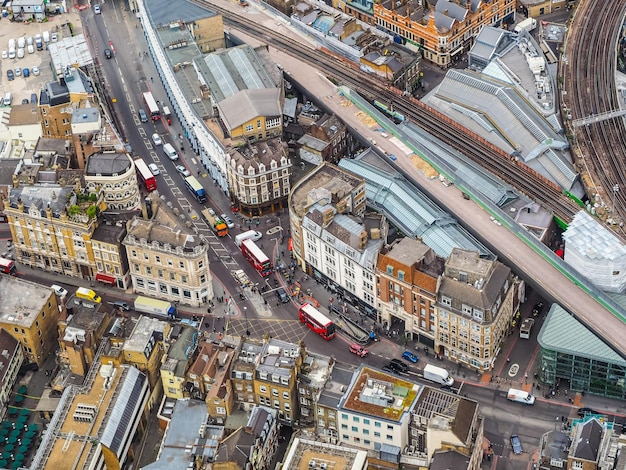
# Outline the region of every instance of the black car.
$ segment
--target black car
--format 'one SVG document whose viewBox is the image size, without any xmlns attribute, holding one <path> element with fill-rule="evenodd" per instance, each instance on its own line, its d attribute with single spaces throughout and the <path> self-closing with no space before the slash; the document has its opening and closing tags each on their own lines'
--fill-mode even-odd
<svg viewBox="0 0 626 470">
<path fill-rule="evenodd" d="M 408 365 L 399 359 L 394 359 L 390 360 L 389 367 L 392 369 L 397 372 L 407 373 L 408 369 Z"/>
<path fill-rule="evenodd" d="M 36 93 L 32 93 L 30 99 L 30 103 L 33 104 L 37 104 L 38 102 L 37 94 Z"/>
<path fill-rule="evenodd" d="M 10 81 L 14 80 L 15 76 L 13 71 L 12 69 L 8 69 L 7 72 L 7 77 L 9 81 Z"/>
<path fill-rule="evenodd" d="M 578 412 L 579 417 L 584 417 L 587 415 L 597 415 L 602 414 L 597 411 L 591 408 L 587 407 L 583 407 L 578 409 L 577 414 Z"/>
<path fill-rule="evenodd" d="M 282 287 L 279 287 L 276 291 L 276 295 L 282 304 L 283 303 L 288 303 L 289 301 L 289 297 L 286 292 Z"/>
<path fill-rule="evenodd" d="M 112 58 L 112 53 L 110 49 L 104 49 L 104 54 L 107 60 Z"/>
<path fill-rule="evenodd" d="M 535 317 L 539 316 L 542 312 L 544 305 L 544 303 L 540 301 L 538 302 L 537 302 L 533 308 L 532 313 L 534 317 Z"/>
<path fill-rule="evenodd" d="M 130 306 L 128 303 L 121 301 L 115 301 L 110 303 L 115 307 L 125 311 L 129 311 L 130 310 Z"/>
<path fill-rule="evenodd" d="M 22 104 L 29 104 L 29 99 L 25 98 L 22 100 Z"/>
</svg>

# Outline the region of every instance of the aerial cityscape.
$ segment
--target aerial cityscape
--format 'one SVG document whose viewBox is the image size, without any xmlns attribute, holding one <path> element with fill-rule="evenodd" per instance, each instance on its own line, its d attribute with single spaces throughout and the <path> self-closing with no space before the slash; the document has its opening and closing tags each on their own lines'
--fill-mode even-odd
<svg viewBox="0 0 626 470">
<path fill-rule="evenodd" d="M 626 470 L 626 170 L 626 0 L 107 0 L 8 0 L 1 7 L 0 24 L 0 469 L 387 470 L 569 469 Z"/>
</svg>

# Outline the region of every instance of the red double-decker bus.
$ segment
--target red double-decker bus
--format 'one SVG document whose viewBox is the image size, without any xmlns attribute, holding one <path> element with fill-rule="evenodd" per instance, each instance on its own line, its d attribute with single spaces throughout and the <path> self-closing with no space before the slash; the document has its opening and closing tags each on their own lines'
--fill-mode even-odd
<svg viewBox="0 0 626 470">
<path fill-rule="evenodd" d="M 272 271 L 272 265 L 269 259 L 252 239 L 242 240 L 241 246 L 242 254 L 252 265 L 261 276 L 266 277 L 270 275 Z"/>
<path fill-rule="evenodd" d="M 135 164 L 137 175 L 140 180 L 146 188 L 146 190 L 150 192 L 157 189 L 156 181 L 155 177 L 145 162 L 141 159 L 136 159 L 134 162 Z"/>
<path fill-rule="evenodd" d="M 14 276 L 16 276 L 16 266 L 14 261 L 0 257 L 0 272 Z"/>
<path fill-rule="evenodd" d="M 333 322 L 313 306 L 307 303 L 303 305 L 299 308 L 299 314 L 300 320 L 304 323 L 313 331 L 321 336 L 328 341 L 334 338 L 336 326 Z"/>
</svg>

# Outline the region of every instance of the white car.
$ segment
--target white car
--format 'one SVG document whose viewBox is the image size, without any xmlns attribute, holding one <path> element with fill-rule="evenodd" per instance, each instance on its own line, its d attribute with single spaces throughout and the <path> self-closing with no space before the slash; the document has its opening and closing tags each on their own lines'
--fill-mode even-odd
<svg viewBox="0 0 626 470">
<path fill-rule="evenodd" d="M 14 71 L 15 76 L 18 77 L 22 75 L 22 69 L 20 67 L 16 67 Z"/>
<path fill-rule="evenodd" d="M 66 289 L 58 285 L 52 285 L 51 287 L 54 291 L 60 298 L 64 298 L 67 296 L 68 292 Z"/>
<path fill-rule="evenodd" d="M 95 4 L 93 8 L 94 8 L 94 13 L 97 14 L 101 14 L 101 12 L 100 5 Z"/>
<path fill-rule="evenodd" d="M 154 176 L 160 175 L 160 171 L 158 167 L 155 163 L 150 163 L 148 166 L 150 170 Z"/>
<path fill-rule="evenodd" d="M 153 143 L 157 146 L 162 145 L 162 140 L 158 133 L 154 133 L 152 136 Z"/>
<path fill-rule="evenodd" d="M 1 54 L 2 59 L 7 59 L 8 57 L 8 52 L 5 50 L 3 50 Z"/>
<path fill-rule="evenodd" d="M 38 76 L 40 75 L 40 71 L 38 67 L 34 66 L 36 67 L 32 67 L 31 72 L 33 75 Z"/>
<path fill-rule="evenodd" d="M 226 223 L 227 227 L 231 229 L 235 227 L 235 225 L 231 218 L 225 214 L 221 214 L 220 216 L 222 220 Z"/>
<path fill-rule="evenodd" d="M 181 165 L 176 165 L 176 167 L 175 167 L 178 173 L 180 173 L 182 176 L 187 177 L 191 175 L 191 174 L 187 168 L 185 166 Z"/>
</svg>

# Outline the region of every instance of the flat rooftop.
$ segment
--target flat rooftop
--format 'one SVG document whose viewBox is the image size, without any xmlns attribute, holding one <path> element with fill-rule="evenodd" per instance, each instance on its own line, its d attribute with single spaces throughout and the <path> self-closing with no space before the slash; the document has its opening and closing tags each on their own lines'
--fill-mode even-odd
<svg viewBox="0 0 626 470">
<path fill-rule="evenodd" d="M 332 445 L 306 439 L 295 438 L 284 461 L 284 468 L 291 470 L 309 470 L 311 467 L 310 463 L 314 461 L 316 464 L 316 468 L 320 468 L 320 464 L 325 463 L 328 469 L 337 470 L 359 470 L 366 468 L 367 456 L 367 452 L 362 450 L 353 449 L 348 447 Z"/>
<path fill-rule="evenodd" d="M 290 197 L 290 205 L 299 217 L 304 217 L 310 206 L 319 201 L 320 197 L 315 197 L 316 191 L 324 189 L 328 192 L 344 196 L 363 183 L 363 178 L 356 176 L 352 173 L 345 170 L 334 165 L 326 163 L 320 166 L 306 177 L 295 187 Z"/>
<path fill-rule="evenodd" d="M 0 322 L 6 324 L 12 324 L 30 328 L 38 314 L 46 305 L 53 294 L 52 289 L 37 283 L 10 276 L 0 276 Z M 19 291 L 20 295 L 16 295 Z"/>
<path fill-rule="evenodd" d="M 420 386 L 414 383 L 378 370 L 361 365 L 340 405 L 339 409 L 347 410 L 366 415 L 373 416 L 389 421 L 400 422 L 404 413 L 409 411 L 413 406 L 420 390 Z"/>
<path fill-rule="evenodd" d="M 163 338 L 165 329 L 168 324 L 167 322 L 154 318 L 143 316 L 141 316 L 129 338 L 125 342 L 123 348 L 124 351 L 129 351 L 140 352 L 144 351 L 146 346 L 152 337 L 154 332 L 159 332 Z"/>
</svg>

